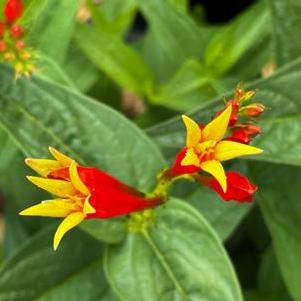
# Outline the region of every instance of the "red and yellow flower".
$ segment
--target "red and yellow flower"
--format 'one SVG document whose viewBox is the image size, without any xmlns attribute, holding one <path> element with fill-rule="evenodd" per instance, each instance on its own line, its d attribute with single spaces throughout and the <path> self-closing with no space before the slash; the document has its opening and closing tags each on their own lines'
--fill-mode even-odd
<svg viewBox="0 0 301 301">
<path fill-rule="evenodd" d="M 183 120 L 186 127 L 187 134 L 186 137 L 186 147 L 180 151 L 170 172 L 174 177 L 188 173 L 194 173 L 199 171 L 203 171 L 212 175 L 217 181 L 225 193 L 227 190 L 227 177 L 221 162 L 243 156 L 260 154 L 262 150 L 256 147 L 233 141 L 226 140 L 225 136 L 232 116 L 232 105 L 230 104 L 217 116 L 209 123 L 205 126 L 201 126 L 187 116 L 183 115 Z"/>
<path fill-rule="evenodd" d="M 16 71 L 16 76 L 22 75 L 29 76 L 36 70 L 32 63 L 33 56 L 27 48 L 26 44 L 24 40 L 25 31 L 23 25 L 17 24 L 23 13 L 23 0 L 7 0 L 3 10 L 4 14 L 4 20 L 0 21 L 0 61 L 3 60 L 12 63 Z"/>
<path fill-rule="evenodd" d="M 55 160 L 41 159 L 26 159 L 26 164 L 38 173 L 41 177 L 28 176 L 28 178 L 32 183 L 56 196 L 55 199 L 45 201 L 24 210 L 19 215 L 36 216 L 43 216 L 61 218 L 65 218 L 62 222 L 55 233 L 53 246 L 56 250 L 64 234 L 79 224 L 85 219 L 98 218 L 102 219 L 116 217 L 134 212 L 141 211 L 160 205 L 163 201 L 162 197 L 158 196 L 150 197 L 149 198 L 139 191 L 123 183 L 106 173 L 94 167 L 84 167 L 79 165 L 72 159 L 66 156 L 53 148 L 49 148 Z"/>
</svg>

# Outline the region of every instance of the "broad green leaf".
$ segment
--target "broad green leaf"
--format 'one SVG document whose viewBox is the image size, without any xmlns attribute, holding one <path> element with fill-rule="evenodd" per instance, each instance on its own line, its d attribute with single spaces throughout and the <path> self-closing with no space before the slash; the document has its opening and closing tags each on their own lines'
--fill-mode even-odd
<svg viewBox="0 0 301 301">
<path fill-rule="evenodd" d="M 167 203 L 166 207 L 157 210 L 157 221 L 155 226 L 141 234 L 129 234 L 126 242 L 108 248 L 105 257 L 105 271 L 112 288 L 119 298 L 124 301 L 181 300 L 226 301 L 230 300 L 237 301 L 242 300 L 241 293 L 232 267 L 226 253 L 213 230 L 199 213 L 188 205 L 180 201 L 173 200 Z"/>
<path fill-rule="evenodd" d="M 103 71 L 117 83 L 124 88 L 130 90 L 139 94 L 143 94 L 147 87 L 151 84 L 152 80 L 150 72 L 147 66 L 139 55 L 130 47 L 124 44 L 120 37 L 113 35 L 86 25 L 81 25 L 76 28 L 75 38 L 78 46 L 95 65 Z"/>
<path fill-rule="evenodd" d="M 263 103 L 267 108 L 267 110 L 260 119 L 260 125 L 263 130 L 263 134 L 256 138 L 254 144 L 262 148 L 265 153 L 251 158 L 257 160 L 295 165 L 301 165 L 301 134 L 299 127 L 301 120 L 301 102 L 299 94 L 299 78 L 301 75 L 301 58 L 282 68 L 271 77 L 254 82 L 248 85 L 247 88 L 257 89 L 258 91 L 255 101 Z M 184 145 L 185 133 L 183 124 L 179 116 L 151 128 L 147 132 L 155 139 L 157 143 L 168 155 L 172 156 Z M 226 93 L 218 98 L 204 103 L 190 115 L 199 122 L 208 122 L 211 116 L 223 107 L 222 98 L 226 95 L 231 96 L 233 92 L 224 92 Z"/>
<path fill-rule="evenodd" d="M 31 26 L 31 30 L 29 36 L 33 46 L 53 59 L 59 64 L 63 62 L 68 48 L 75 23 L 75 15 L 79 7 L 81 0 L 67 0 L 63 1 L 55 0 L 50 0 L 43 6 L 38 18 Z"/>
<path fill-rule="evenodd" d="M 95 23 L 95 26 L 107 32 L 114 34 L 120 35 L 126 33 L 126 31 L 131 24 L 135 16 L 136 12 L 136 0 L 112 0 L 103 2 L 99 5 L 95 5 L 95 3 L 91 0 L 88 1 L 89 8 L 92 14 L 92 18 Z"/>
<path fill-rule="evenodd" d="M 301 204 L 300 200 L 301 188 L 300 184 L 301 178 L 301 172 L 300 168 L 280 165 L 258 163 L 253 166 L 253 173 L 260 185 L 260 189 L 258 195 L 259 204 L 268 227 L 271 233 L 274 249 L 287 287 L 294 299 L 301 300 L 301 291 L 300 284 L 301 270 L 300 266 L 301 258 L 301 234 L 300 230 L 301 224 Z"/>
<path fill-rule="evenodd" d="M 249 203 L 245 203 L 241 204 L 236 202 L 226 202 L 219 198 L 217 194 L 205 187 L 200 187 L 194 190 L 194 192 L 189 195 L 187 201 L 202 213 L 207 220 L 213 228 L 218 234 L 221 240 L 227 240 L 232 233 L 247 214 L 253 206 Z"/>
<path fill-rule="evenodd" d="M 54 252 L 50 242 L 51 237 L 55 229 L 52 227 L 44 230 L 21 246 L 17 252 L 4 264 L 0 271 L 0 299 L 3 301 L 27 301 L 38 300 L 42 301 L 59 300 L 83 300 L 87 301 L 98 300 L 106 297 L 109 292 L 101 267 L 102 253 L 102 245 L 87 235 L 80 231 L 75 231 L 66 239 L 62 242 L 58 251 Z"/>
<path fill-rule="evenodd" d="M 210 85 L 211 78 L 210 77 L 204 68 L 201 63 L 194 59 L 190 59 L 185 62 L 171 80 L 166 84 L 159 87 L 158 91 L 150 91 L 149 99 L 150 98 L 154 104 L 155 103 L 181 111 L 184 111 L 192 107 L 196 104 L 202 101 L 202 97 L 207 99 L 216 95 L 215 91 Z"/>
<path fill-rule="evenodd" d="M 94 85 L 99 81 L 100 73 L 98 69 L 86 56 L 76 45 L 75 42 L 72 42 L 68 50 L 65 62 L 64 61 L 63 68 L 65 71 L 75 84 L 78 89 L 83 92 L 87 92 Z"/>
<path fill-rule="evenodd" d="M 271 28 L 273 34 L 276 59 L 277 65 L 280 66 L 293 60 L 300 57 L 301 45 L 300 34 L 301 36 L 301 17 L 300 13 L 301 7 L 301 2 L 298 0 L 268 0 L 269 7 L 271 12 L 271 18 L 272 24 Z"/>
<path fill-rule="evenodd" d="M 166 53 L 170 56 L 174 58 L 175 62 L 179 67 L 187 58 L 200 58 L 204 51 L 207 42 L 211 36 L 211 29 L 198 27 L 192 18 L 184 11 L 177 8 L 171 1 L 149 0 L 139 0 L 137 3 L 138 7 L 147 20 L 150 28 L 153 32 Z"/>
<path fill-rule="evenodd" d="M 38 74 L 48 79 L 64 85 L 69 87 L 75 90 L 78 89 L 76 85 L 72 80 L 58 64 L 52 59 L 43 54 L 40 54 L 37 62 Z"/>
<path fill-rule="evenodd" d="M 161 154 L 152 142 L 135 126 L 125 118 L 108 107 L 84 96 L 42 79 L 37 76 L 29 80 L 21 79 L 14 83 L 12 70 L 1 66 L 0 73 L 2 80 L 0 84 L 0 122 L 7 129 L 24 153 L 33 157 L 50 157 L 47 150 L 48 146 L 58 147 L 61 151 L 66 152 L 83 164 L 95 165 L 111 173 L 129 184 L 133 184 L 143 189 L 148 189 L 154 182 L 156 173 L 162 168 L 164 163 Z"/>
<path fill-rule="evenodd" d="M 204 59 L 204 64 L 209 71 L 216 77 L 220 76 L 233 66 L 244 53 L 255 44 L 266 36 L 268 32 L 269 15 L 264 2 L 260 2 L 240 15 L 227 26 L 222 28 L 214 35 L 207 48 Z"/>
</svg>

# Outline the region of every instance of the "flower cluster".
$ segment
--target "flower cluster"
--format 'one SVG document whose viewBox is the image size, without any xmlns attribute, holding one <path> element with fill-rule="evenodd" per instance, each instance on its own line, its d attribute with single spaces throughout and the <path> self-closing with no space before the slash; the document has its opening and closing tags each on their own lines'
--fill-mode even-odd
<svg viewBox="0 0 301 301">
<path fill-rule="evenodd" d="M 57 218 L 65 218 L 57 230 L 54 237 L 54 248 L 56 250 L 64 234 L 80 223 L 85 219 L 98 218 L 103 219 L 116 217 L 131 213 L 138 211 L 142 211 L 160 205 L 165 200 L 160 196 L 148 197 L 139 191 L 123 183 L 106 173 L 94 167 L 85 167 L 78 165 L 75 161 L 53 148 L 49 149 L 55 160 L 41 159 L 26 159 L 26 164 L 38 173 L 41 177 L 28 176 L 28 180 L 57 197 L 56 199 L 44 201 L 39 204 L 23 210 L 19 215 L 56 217 Z"/>
<path fill-rule="evenodd" d="M 183 121 L 185 125 L 187 133 L 186 140 L 186 145 L 178 154 L 172 167 L 164 172 L 163 177 L 174 178 L 189 174 L 191 178 L 213 189 L 226 201 L 231 200 L 241 202 L 252 201 L 253 194 L 257 191 L 257 186 L 253 185 L 247 178 L 237 172 L 225 172 L 221 162 L 226 161 L 242 156 L 259 154 L 263 151 L 258 148 L 248 145 L 255 136 L 261 133 L 261 129 L 255 124 L 255 118 L 265 111 L 264 105 L 257 103 L 250 103 L 255 94 L 255 91 L 246 91 L 239 86 L 235 92 L 233 99 L 227 101 L 224 108 L 216 114 L 212 121 L 206 125 L 197 123 L 183 114 Z M 202 172 L 209 174 L 209 177 L 202 174 Z"/>
<path fill-rule="evenodd" d="M 226 201 L 250 202 L 257 189 L 246 177 L 234 171 L 225 172 L 222 162 L 227 161 L 240 156 L 260 154 L 263 150 L 249 145 L 251 139 L 261 132 L 260 128 L 254 124 L 254 118 L 264 112 L 264 107 L 259 103 L 244 104 L 254 96 L 254 91 L 245 91 L 239 87 L 235 93 L 234 99 L 228 101 L 223 109 L 206 125 L 197 123 L 190 118 L 184 115 L 183 120 L 187 131 L 185 147 L 179 152 L 172 166 L 159 174 L 157 186 L 151 194 L 147 195 L 123 183 L 106 173 L 94 167 L 84 167 L 65 155 L 53 148 L 48 149 L 55 159 L 26 159 L 26 164 L 38 173 L 40 177 L 29 176 L 28 178 L 32 183 L 56 196 L 55 199 L 44 201 L 20 212 L 21 215 L 55 217 L 64 219 L 57 229 L 54 238 L 54 249 L 56 249 L 65 233 L 86 219 L 97 218 L 104 219 L 131 214 L 131 218 L 128 222 L 129 231 L 139 232 L 146 226 L 150 224 L 153 218 L 152 208 L 162 204 L 168 199 L 168 190 L 171 184 L 177 180 L 183 178 L 191 179 L 209 187 L 219 194 Z"/>
<path fill-rule="evenodd" d="M 14 67 L 16 71 L 16 75 L 23 74 L 26 76 L 28 76 L 33 73 L 35 69 L 31 61 L 32 55 L 27 48 L 24 40 L 25 32 L 24 27 L 17 23 L 22 15 L 23 11 L 23 4 L 22 0 L 8 0 L 4 7 L 4 20 L 0 21 L 0 60 L 11 63 Z"/>
</svg>

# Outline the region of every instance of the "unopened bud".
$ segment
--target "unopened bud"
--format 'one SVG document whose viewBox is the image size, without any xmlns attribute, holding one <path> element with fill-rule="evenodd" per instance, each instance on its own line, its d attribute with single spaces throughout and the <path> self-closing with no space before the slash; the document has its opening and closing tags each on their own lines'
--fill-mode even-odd
<svg viewBox="0 0 301 301">
<path fill-rule="evenodd" d="M 31 58 L 31 54 L 27 51 L 23 51 L 20 55 L 23 60 L 26 61 L 30 59 Z"/>
<path fill-rule="evenodd" d="M 260 127 L 254 124 L 248 123 L 242 123 L 235 125 L 235 126 L 234 130 L 239 129 L 243 130 L 246 134 L 253 137 L 257 136 L 257 135 L 262 133 L 262 131 Z"/>
<path fill-rule="evenodd" d="M 22 25 L 15 25 L 11 27 L 10 32 L 10 36 L 13 38 L 17 38 L 21 37 L 24 33 L 24 29 Z"/>
<path fill-rule="evenodd" d="M 4 32 L 5 28 L 5 24 L 1 22 L 0 23 L 0 38 L 3 37 Z"/>
<path fill-rule="evenodd" d="M 254 90 L 251 90 L 247 91 L 240 87 L 238 87 L 235 92 L 234 97 L 236 101 L 241 104 L 242 103 L 253 98 L 256 93 Z"/>
<path fill-rule="evenodd" d="M 4 53 L 4 60 L 7 61 L 11 61 L 15 60 L 15 55 L 11 52 L 8 52 Z"/>
<path fill-rule="evenodd" d="M 26 45 L 24 41 L 22 40 L 18 40 L 15 45 L 15 47 L 17 50 L 21 50 L 24 49 Z"/>
<path fill-rule="evenodd" d="M 4 40 L 0 40 L 0 53 L 3 52 L 7 49 L 7 45 L 5 41 Z"/>
<path fill-rule="evenodd" d="M 265 108 L 266 107 L 259 103 L 255 103 L 241 108 L 240 111 L 241 114 L 248 117 L 254 117 L 258 116 L 264 112 Z"/>
</svg>

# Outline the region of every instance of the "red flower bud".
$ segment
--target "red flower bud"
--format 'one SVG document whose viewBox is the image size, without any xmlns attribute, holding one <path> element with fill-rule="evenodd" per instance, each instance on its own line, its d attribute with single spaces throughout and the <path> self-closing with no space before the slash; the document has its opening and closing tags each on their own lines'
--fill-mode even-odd
<svg viewBox="0 0 301 301">
<path fill-rule="evenodd" d="M 216 179 L 212 177 L 212 179 L 208 181 L 207 185 L 212 189 L 218 193 L 223 200 L 228 201 L 232 200 L 243 203 L 244 202 L 251 202 L 256 191 L 257 191 L 258 187 L 252 184 L 247 177 L 244 176 L 237 172 L 226 172 L 227 180 L 227 191 L 223 192 L 222 188 Z"/>
<path fill-rule="evenodd" d="M 174 163 L 170 169 L 165 173 L 165 175 L 170 177 L 174 177 L 186 174 L 196 173 L 196 172 L 200 171 L 200 168 L 197 167 L 192 165 L 185 166 L 181 165 L 181 163 L 185 156 L 187 149 L 188 148 L 183 148 L 177 155 Z"/>
<path fill-rule="evenodd" d="M 18 40 L 15 45 L 15 47 L 17 50 L 21 50 L 24 49 L 26 45 L 24 41 L 22 40 Z"/>
<path fill-rule="evenodd" d="M 233 141 L 245 144 L 249 144 L 251 140 L 251 138 L 244 129 L 238 128 L 240 129 L 236 129 L 231 133 L 233 134 L 226 139 L 226 140 Z"/>
<path fill-rule="evenodd" d="M 1 40 L 0 41 L 0 53 L 3 52 L 7 49 L 7 45 L 5 41 Z"/>
<path fill-rule="evenodd" d="M 3 36 L 5 28 L 5 24 L 1 22 L 0 23 L 0 38 Z"/>
<path fill-rule="evenodd" d="M 240 123 L 242 124 L 237 125 L 237 128 L 245 129 L 244 130 L 247 134 L 252 136 L 254 137 L 262 132 L 260 127 L 254 124 L 244 123 Z"/>
<path fill-rule="evenodd" d="M 10 32 L 10 36 L 13 38 L 17 38 L 21 37 L 24 33 L 24 29 L 22 25 L 15 25 L 11 27 Z"/>
<path fill-rule="evenodd" d="M 240 112 L 245 116 L 250 117 L 254 117 L 258 116 L 264 112 L 265 108 L 265 106 L 259 103 L 255 103 L 244 107 L 242 107 Z"/>
<path fill-rule="evenodd" d="M 22 0 L 8 0 L 4 9 L 4 14 L 8 23 L 14 23 L 16 20 L 20 18 L 23 12 L 23 4 Z"/>
</svg>

